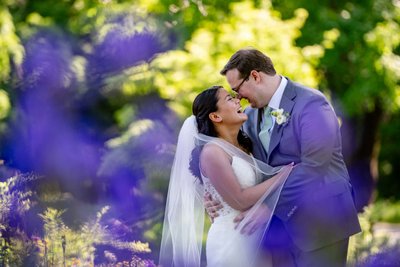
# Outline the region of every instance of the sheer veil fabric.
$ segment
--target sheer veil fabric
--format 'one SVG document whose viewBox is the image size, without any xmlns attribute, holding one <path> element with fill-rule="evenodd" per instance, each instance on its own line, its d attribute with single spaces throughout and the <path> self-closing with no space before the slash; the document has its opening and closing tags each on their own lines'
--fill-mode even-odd
<svg viewBox="0 0 400 267">
<path fill-rule="evenodd" d="M 194 176 L 189 169 L 189 165 L 192 151 L 196 146 L 211 143 L 218 145 L 228 154 L 243 159 L 254 169 L 258 183 L 259 182 L 272 176 L 279 173 L 278 177 L 274 183 L 248 212 L 235 231 L 226 242 L 227 246 L 219 249 L 217 255 L 229 255 L 228 251 L 231 243 L 242 239 L 240 231 L 249 221 L 261 206 L 267 206 L 270 213 L 266 224 L 251 236 L 252 244 L 256 247 L 249 249 L 254 253 L 249 260 L 254 261 L 263 236 L 268 228 L 269 223 L 280 195 L 281 190 L 292 167 L 286 166 L 272 167 L 258 160 L 227 142 L 221 139 L 200 134 L 197 131 L 196 118 L 192 115 L 186 119 L 181 129 L 179 134 L 176 153 L 171 172 L 163 226 L 159 263 L 162 267 L 179 266 L 194 267 L 201 266 L 201 257 L 205 215 L 203 203 L 204 188 L 199 179 Z"/>
</svg>

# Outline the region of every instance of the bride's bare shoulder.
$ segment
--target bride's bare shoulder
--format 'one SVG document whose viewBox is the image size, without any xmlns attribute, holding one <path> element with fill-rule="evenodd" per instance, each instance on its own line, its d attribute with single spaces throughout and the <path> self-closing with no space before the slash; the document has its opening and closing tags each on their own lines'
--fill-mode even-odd
<svg viewBox="0 0 400 267">
<path fill-rule="evenodd" d="M 215 169 L 216 170 L 228 169 L 226 168 L 231 165 L 232 159 L 221 147 L 216 144 L 209 143 L 203 146 L 200 156 L 200 160 L 201 172 L 207 177 L 212 177 L 211 173 L 215 173 Z"/>
<path fill-rule="evenodd" d="M 224 149 L 219 146 L 219 145 L 211 143 L 209 143 L 205 145 L 204 146 L 201 153 L 201 158 L 206 161 L 211 160 L 215 161 L 215 160 L 219 161 L 220 160 L 224 160 L 229 159 L 230 162 L 231 158 L 227 153 L 226 153 Z"/>
</svg>

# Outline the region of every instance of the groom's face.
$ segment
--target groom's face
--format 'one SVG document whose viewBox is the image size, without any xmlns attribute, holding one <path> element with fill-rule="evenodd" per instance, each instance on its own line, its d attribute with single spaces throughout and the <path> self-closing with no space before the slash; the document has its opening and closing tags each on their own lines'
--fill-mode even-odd
<svg viewBox="0 0 400 267">
<path fill-rule="evenodd" d="M 232 69 L 228 71 L 227 70 L 226 77 L 227 81 L 234 92 L 236 92 L 239 99 L 243 98 L 249 101 L 250 105 L 254 108 L 258 108 L 258 102 L 256 97 L 255 96 L 255 89 L 253 84 L 251 75 L 249 75 L 243 78 L 241 78 L 240 72 L 236 69 Z"/>
</svg>

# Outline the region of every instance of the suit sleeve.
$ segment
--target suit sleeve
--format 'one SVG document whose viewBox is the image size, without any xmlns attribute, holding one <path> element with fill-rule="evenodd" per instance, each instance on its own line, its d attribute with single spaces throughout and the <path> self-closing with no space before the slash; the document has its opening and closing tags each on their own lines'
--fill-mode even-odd
<svg viewBox="0 0 400 267">
<path fill-rule="evenodd" d="M 299 110 L 297 110 L 297 117 L 293 118 L 297 132 L 296 141 L 300 146 L 300 161 L 292 171 L 281 193 L 281 200 L 276 209 L 275 214 L 283 220 L 287 220 L 291 212 L 297 209 L 297 205 L 304 201 L 317 190 L 320 184 L 324 182 L 324 178 L 330 166 L 334 151 L 338 148 L 339 130 L 337 118 L 330 104 L 323 97 L 315 97 Z M 283 146 L 291 144 L 280 144 Z"/>
</svg>

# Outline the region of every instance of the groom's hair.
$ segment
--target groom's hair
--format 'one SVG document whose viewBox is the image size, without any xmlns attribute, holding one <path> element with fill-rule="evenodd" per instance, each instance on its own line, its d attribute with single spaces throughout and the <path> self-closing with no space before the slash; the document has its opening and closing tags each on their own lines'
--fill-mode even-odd
<svg viewBox="0 0 400 267">
<path fill-rule="evenodd" d="M 220 72 L 220 74 L 225 76 L 228 71 L 236 68 L 240 73 L 240 78 L 244 78 L 248 76 L 252 70 L 260 71 L 265 73 L 269 75 L 275 75 L 276 71 L 273 64 L 271 59 L 260 51 L 252 48 L 244 49 L 239 50 L 233 54 L 227 63 L 224 67 Z"/>
<path fill-rule="evenodd" d="M 213 137 L 219 137 L 213 123 L 209 118 L 209 114 L 218 110 L 217 104 L 218 100 L 218 91 L 224 88 L 221 86 L 213 86 L 198 94 L 194 101 L 192 108 L 192 112 L 196 119 L 197 124 L 198 132 L 205 135 Z M 193 175 L 198 178 L 202 181 L 199 166 L 199 160 L 201 151 L 203 147 L 199 145 L 192 151 L 189 168 Z M 238 142 L 248 153 L 252 153 L 252 143 L 250 138 L 240 129 L 238 136 Z"/>
</svg>

